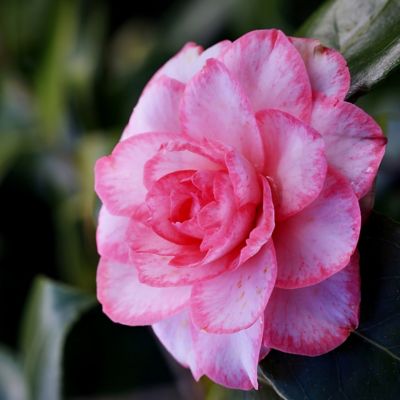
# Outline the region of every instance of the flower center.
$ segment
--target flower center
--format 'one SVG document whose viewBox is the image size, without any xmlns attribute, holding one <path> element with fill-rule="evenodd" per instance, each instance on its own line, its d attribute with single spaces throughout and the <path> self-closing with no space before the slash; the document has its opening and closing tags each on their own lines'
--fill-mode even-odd
<svg viewBox="0 0 400 400">
<path fill-rule="evenodd" d="M 192 197 L 188 197 L 188 198 L 182 201 L 182 202 L 175 205 L 171 204 L 171 207 L 170 220 L 172 223 L 179 222 L 181 223 L 192 218 L 193 214 L 192 215 L 193 207 L 193 199 Z M 171 197 L 172 199 L 172 194 Z"/>
<path fill-rule="evenodd" d="M 237 200 L 229 174 L 225 171 L 210 171 L 178 171 L 165 175 L 153 184 L 146 197 L 146 204 L 148 208 L 150 217 L 148 221 L 155 233 L 167 240 L 182 245 L 197 245 L 200 253 L 210 261 L 220 257 L 234 249 L 245 241 L 255 224 L 256 211 L 258 204 L 249 203 L 242 205 Z"/>
</svg>

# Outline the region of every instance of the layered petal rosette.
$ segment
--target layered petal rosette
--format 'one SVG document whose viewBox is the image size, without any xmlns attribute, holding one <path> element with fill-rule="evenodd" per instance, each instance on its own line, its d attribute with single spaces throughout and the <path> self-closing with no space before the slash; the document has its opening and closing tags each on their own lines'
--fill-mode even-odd
<svg viewBox="0 0 400 400">
<path fill-rule="evenodd" d="M 369 192 L 384 152 L 386 141 L 378 125 L 361 109 L 344 101 L 351 80 L 346 63 L 341 54 L 310 39 L 289 38 L 277 30 L 262 30 L 248 33 L 232 43 L 226 40 L 206 50 L 189 43 L 159 70 L 147 85 L 119 142 L 109 156 L 101 158 L 96 165 L 96 190 L 102 202 L 97 233 L 98 250 L 101 256 L 97 278 L 98 296 L 104 311 L 113 321 L 128 325 L 151 325 L 161 342 L 182 365 L 189 367 L 196 379 L 204 375 L 225 386 L 243 389 L 257 388 L 257 363 L 272 348 L 286 352 L 313 356 L 324 353 L 341 344 L 358 324 L 360 289 L 357 247 L 361 222 L 359 200 Z"/>
</svg>

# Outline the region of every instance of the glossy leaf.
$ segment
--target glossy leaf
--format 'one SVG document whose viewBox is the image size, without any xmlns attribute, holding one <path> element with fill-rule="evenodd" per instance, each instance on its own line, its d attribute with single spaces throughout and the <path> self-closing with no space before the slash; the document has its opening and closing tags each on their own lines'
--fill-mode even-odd
<svg viewBox="0 0 400 400">
<path fill-rule="evenodd" d="M 41 277 L 36 280 L 29 298 L 27 308 L 23 320 L 21 340 L 22 364 L 25 378 L 29 386 L 30 399 L 35 400 L 49 399 L 56 400 L 61 397 L 61 366 L 63 346 L 68 332 L 74 322 L 78 319 L 81 314 L 94 304 L 94 298 L 75 289 L 54 282 L 46 278 Z"/>
<path fill-rule="evenodd" d="M 266 376 L 286 399 L 375 399 L 394 400 L 399 398 L 400 388 L 400 225 L 380 215 L 372 214 L 363 231 L 360 244 L 362 288 L 361 315 L 360 326 L 343 345 L 331 352 L 319 357 L 303 357 L 272 351 L 263 362 L 262 368 Z"/>
<path fill-rule="evenodd" d="M 19 360 L 7 349 L 0 345 L 0 399 L 15 400 L 28 400 L 27 392 L 22 372 L 22 369 Z"/>
<path fill-rule="evenodd" d="M 347 61 L 351 72 L 352 81 L 348 97 L 355 97 L 369 90 L 381 80 L 400 63 L 400 2 L 396 0 L 334 0 L 326 3 L 311 17 L 299 31 L 296 35 L 317 38 L 326 45 L 337 49 L 343 54 Z"/>
</svg>

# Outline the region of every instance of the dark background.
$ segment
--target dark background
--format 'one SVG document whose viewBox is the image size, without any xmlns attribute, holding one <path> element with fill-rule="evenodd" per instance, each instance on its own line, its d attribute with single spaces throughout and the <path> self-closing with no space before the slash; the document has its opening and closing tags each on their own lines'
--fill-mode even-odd
<svg viewBox="0 0 400 400">
<path fill-rule="evenodd" d="M 17 348 L 21 316 L 26 299 L 34 278 L 40 273 L 94 294 L 95 288 L 95 274 L 98 257 L 95 246 L 95 230 L 98 205 L 93 189 L 93 164 L 98 157 L 109 152 L 117 140 L 143 87 L 154 71 L 188 41 L 195 41 L 206 47 L 222 39 L 234 39 L 252 29 L 277 27 L 292 35 L 322 1 L 262 0 L 119 1 L 51 0 L 1 0 L 0 6 L 0 343 L 11 349 Z M 114 324 L 105 317 L 98 306 L 83 317 L 68 336 L 64 358 L 64 393 L 67 397 L 155 399 L 202 398 L 202 388 L 193 384 L 189 376 L 164 354 L 147 328 L 131 328 Z M 389 137 L 389 145 L 377 184 L 377 209 L 396 219 L 400 220 L 400 83 L 399 74 L 395 72 L 382 84 L 357 102 L 377 119 Z"/>
</svg>

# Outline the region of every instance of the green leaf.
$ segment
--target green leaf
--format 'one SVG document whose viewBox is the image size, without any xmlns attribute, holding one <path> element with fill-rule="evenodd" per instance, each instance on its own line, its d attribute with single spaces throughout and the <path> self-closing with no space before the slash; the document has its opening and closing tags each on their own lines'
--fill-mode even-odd
<svg viewBox="0 0 400 400">
<path fill-rule="evenodd" d="M 24 400 L 28 399 L 27 392 L 25 384 L 21 367 L 19 361 L 9 350 L 2 346 L 0 346 L 0 399 L 15 400 Z"/>
<path fill-rule="evenodd" d="M 370 399 L 395 400 L 399 398 L 400 388 L 400 225 L 378 214 L 372 214 L 363 231 L 360 244 L 362 291 L 360 326 L 343 345 L 333 351 L 318 357 L 304 357 L 272 351 L 263 362 L 263 371 L 272 384 L 288 399 Z"/>
<path fill-rule="evenodd" d="M 326 3 L 307 21 L 297 34 L 301 36 L 318 38 L 323 43 L 340 51 L 346 59 L 350 69 L 352 80 L 348 97 L 354 97 L 368 91 L 381 80 L 400 63 L 400 0 L 334 0 Z"/>
<path fill-rule="evenodd" d="M 23 320 L 21 340 L 22 364 L 26 380 L 29 386 L 30 398 L 34 400 L 48 399 L 55 400 L 61 398 L 61 371 L 62 351 L 68 331 L 81 314 L 90 308 L 94 303 L 94 298 L 75 289 L 54 282 L 41 276 L 35 282 L 27 304 L 28 304 Z"/>
</svg>

